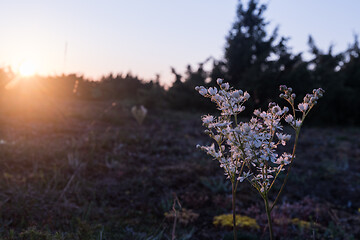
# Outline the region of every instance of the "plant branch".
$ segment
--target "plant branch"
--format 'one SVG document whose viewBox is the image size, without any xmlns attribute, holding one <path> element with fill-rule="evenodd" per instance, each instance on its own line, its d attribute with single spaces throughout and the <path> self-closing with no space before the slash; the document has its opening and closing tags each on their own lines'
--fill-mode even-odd
<svg viewBox="0 0 360 240">
<path fill-rule="evenodd" d="M 290 174 L 294 159 L 297 145 L 298 140 L 300 131 L 300 127 L 299 127 L 296 132 L 295 142 L 294 145 L 292 154 L 292 158 L 291 158 L 288 171 L 283 183 L 277 195 L 277 196 L 270 209 L 270 213 L 271 212 L 279 199 L 280 196 L 287 182 L 289 175 Z"/>
<path fill-rule="evenodd" d="M 265 205 L 268 221 L 269 230 L 270 234 L 270 240 L 273 240 L 273 232 L 272 225 L 271 214 L 271 210 L 269 208 L 268 197 L 266 194 L 264 198 Z"/>
<path fill-rule="evenodd" d="M 237 240 L 236 222 L 235 205 L 236 191 L 233 180 L 232 183 L 232 204 L 233 220 L 233 230 L 234 240 Z"/>
</svg>

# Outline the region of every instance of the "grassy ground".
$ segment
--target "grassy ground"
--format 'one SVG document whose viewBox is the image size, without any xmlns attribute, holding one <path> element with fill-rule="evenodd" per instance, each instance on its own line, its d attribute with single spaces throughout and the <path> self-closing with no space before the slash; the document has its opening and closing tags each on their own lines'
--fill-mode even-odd
<svg viewBox="0 0 360 240">
<path fill-rule="evenodd" d="M 231 213 L 231 187 L 217 163 L 195 148 L 196 144 L 206 144 L 211 143 L 201 127 L 200 114 L 151 109 L 143 125 L 139 126 L 131 116 L 128 105 L 123 103 L 74 101 L 39 101 L 24 106 L 20 103 L 10 105 L 3 101 L 0 113 L 0 152 L 0 238 L 5 239 L 171 239 L 174 225 L 174 207 L 177 212 L 175 231 L 176 239 L 232 239 L 231 227 L 212 224 L 214 216 Z M 360 128 L 313 128 L 305 126 L 302 132 L 293 171 L 281 200 L 273 213 L 275 235 L 280 239 L 360 239 Z M 255 219 L 258 226 L 246 225 L 239 229 L 239 239 L 268 239 L 265 212 L 259 195 L 246 183 L 241 185 L 237 198 L 237 213 Z"/>
</svg>

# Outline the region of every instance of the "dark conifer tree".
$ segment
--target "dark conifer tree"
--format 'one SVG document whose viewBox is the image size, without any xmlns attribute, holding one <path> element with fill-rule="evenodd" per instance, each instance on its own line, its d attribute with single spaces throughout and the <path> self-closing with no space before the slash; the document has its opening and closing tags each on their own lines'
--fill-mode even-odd
<svg viewBox="0 0 360 240">
<path fill-rule="evenodd" d="M 250 0 L 246 10 L 241 2 L 239 3 L 237 11 L 237 19 L 235 22 L 226 39 L 225 57 L 225 61 L 228 69 L 229 81 L 233 86 L 244 88 L 248 90 L 255 90 L 260 87 L 259 79 L 261 79 L 261 75 L 268 67 L 268 62 L 269 58 L 274 51 L 274 41 L 277 35 L 277 30 L 275 30 L 269 37 L 265 29 L 268 24 L 265 20 L 263 14 L 266 9 L 266 5 L 262 4 L 260 6 L 257 0 Z"/>
<path fill-rule="evenodd" d="M 358 39 L 358 35 L 355 35 L 354 44 L 350 45 L 348 49 L 344 54 L 344 62 L 343 60 L 340 73 L 342 74 L 344 81 L 344 87 L 346 94 L 342 97 L 347 99 L 347 106 L 343 109 L 347 109 L 347 112 L 342 115 L 346 115 L 347 122 L 358 125 L 360 124 L 360 112 L 357 110 L 360 109 L 360 100 L 359 96 L 360 88 L 360 51 Z"/>
<path fill-rule="evenodd" d="M 282 46 L 277 47 L 280 43 L 285 44 L 285 39 L 280 40 L 276 45 L 275 41 L 277 37 L 277 28 L 269 35 L 265 29 L 268 24 L 264 18 L 263 14 L 267 6 L 263 4 L 259 4 L 258 0 L 250 0 L 246 9 L 240 1 L 237 10 L 237 18 L 226 39 L 225 58 L 225 62 L 227 69 L 228 80 L 232 86 L 249 91 L 252 96 L 251 100 L 248 104 L 254 104 L 254 107 L 260 107 L 267 104 L 270 96 L 273 96 L 274 91 L 278 89 L 277 83 L 278 73 L 280 69 L 274 62 L 279 59 L 279 50 Z M 247 109 L 251 112 L 252 107 Z"/>
</svg>

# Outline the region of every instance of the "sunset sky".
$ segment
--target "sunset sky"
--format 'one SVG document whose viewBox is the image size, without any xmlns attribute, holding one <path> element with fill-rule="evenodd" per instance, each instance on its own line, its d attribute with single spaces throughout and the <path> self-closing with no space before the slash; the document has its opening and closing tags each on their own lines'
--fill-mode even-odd
<svg viewBox="0 0 360 240">
<path fill-rule="evenodd" d="M 188 0 L 174 1 L 158 0 L 150 1 L 144 0 L 72 1 L 68 0 L 38 1 L 1 0 L 0 5 L 0 67 L 10 67 L 16 72 L 21 71 L 21 65 L 30 66 L 40 75 L 53 75 L 65 73 L 79 73 L 95 80 L 108 73 L 125 73 L 129 71 L 145 79 L 154 78 L 155 74 L 160 73 L 162 83 L 168 84 L 174 80 L 170 72 L 171 65 L 179 71 L 183 72 L 187 64 L 195 65 L 210 56 L 221 59 L 225 43 L 225 38 L 235 19 L 237 0 Z M 354 0 L 335 1 L 321 0 L 314 1 L 306 0 L 299 1 L 293 0 L 272 0 L 261 2 L 269 3 L 265 16 L 272 23 L 268 26 L 270 31 L 277 25 L 281 26 L 278 34 L 291 37 L 289 44 L 295 53 L 308 50 L 307 41 L 309 34 L 313 36 L 317 45 L 326 51 L 331 43 L 335 45 L 334 51 L 344 51 L 348 44 L 353 42 L 353 34 L 360 34 L 360 18 L 357 12 L 360 8 L 360 1 Z"/>
</svg>

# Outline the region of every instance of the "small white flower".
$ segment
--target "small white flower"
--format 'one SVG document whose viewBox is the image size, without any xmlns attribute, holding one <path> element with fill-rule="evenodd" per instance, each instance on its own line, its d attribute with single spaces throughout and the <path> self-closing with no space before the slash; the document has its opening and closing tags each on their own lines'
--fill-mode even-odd
<svg viewBox="0 0 360 240">
<path fill-rule="evenodd" d="M 259 116 L 262 118 L 266 118 L 267 116 L 266 112 L 262 111 L 264 112 L 261 112 Z"/>
<path fill-rule="evenodd" d="M 291 161 L 292 155 L 287 153 L 283 153 L 277 160 L 275 163 L 281 165 L 288 165 Z"/>
<path fill-rule="evenodd" d="M 236 98 L 240 98 L 240 91 L 236 90 L 237 91 L 232 92 L 232 97 Z"/>
<path fill-rule="evenodd" d="M 203 116 L 202 120 L 204 124 L 208 124 L 212 122 L 213 122 L 214 118 L 214 117 L 210 115 L 205 115 L 207 116 Z"/>
<path fill-rule="evenodd" d="M 302 123 L 303 122 L 299 119 L 295 121 L 295 125 L 296 127 L 300 127 Z"/>
<path fill-rule="evenodd" d="M 223 79 L 219 78 L 217 80 L 217 84 L 220 85 L 223 83 Z"/>
<path fill-rule="evenodd" d="M 214 124 L 215 127 L 219 127 L 220 128 L 228 126 L 230 123 L 228 122 L 218 122 Z"/>
<path fill-rule="evenodd" d="M 245 106 L 242 106 L 239 108 L 238 109 L 239 112 L 243 112 L 245 110 Z"/>
<path fill-rule="evenodd" d="M 308 104 L 306 103 L 301 103 L 298 105 L 298 109 L 302 112 L 305 112 L 308 108 Z"/>
<path fill-rule="evenodd" d="M 259 116 L 261 112 L 257 109 L 255 111 L 254 109 L 254 114 L 255 116 Z"/>
<path fill-rule="evenodd" d="M 250 94 L 247 92 L 245 92 L 244 95 L 245 100 L 248 100 L 250 98 Z"/>
<path fill-rule="evenodd" d="M 217 94 L 217 88 L 216 87 L 212 88 L 214 87 L 210 87 L 208 90 L 209 94 L 213 96 L 216 94 Z"/>
<path fill-rule="evenodd" d="M 201 86 L 200 87 L 198 86 L 194 89 L 196 90 L 203 96 L 205 96 L 207 93 L 207 91 L 205 87 Z"/>
<path fill-rule="evenodd" d="M 242 182 L 246 179 L 252 175 L 252 174 L 249 170 L 248 172 L 244 172 L 241 177 L 240 175 L 237 179 L 238 181 Z"/>
<path fill-rule="evenodd" d="M 211 98 L 212 100 L 213 101 L 217 103 L 221 103 L 223 101 L 223 97 L 221 97 L 221 96 L 217 94 L 218 95 L 216 95 Z"/>
<path fill-rule="evenodd" d="M 229 87 L 229 83 L 225 83 L 221 84 L 221 87 L 225 90 L 229 90 L 230 86 Z"/>
<path fill-rule="evenodd" d="M 280 107 L 276 105 L 276 107 L 275 105 L 272 109 L 272 113 L 277 115 L 281 115 L 282 113 L 281 108 Z"/>
<path fill-rule="evenodd" d="M 292 123 L 294 119 L 292 115 L 290 114 L 285 117 L 285 121 L 288 123 Z"/>
<path fill-rule="evenodd" d="M 254 146 L 257 148 L 258 148 L 262 145 L 261 141 L 257 140 L 254 142 Z"/>
<path fill-rule="evenodd" d="M 249 125 L 249 124 L 246 123 L 242 125 L 242 127 L 245 133 L 248 133 L 251 129 Z"/>
<path fill-rule="evenodd" d="M 276 133 L 276 135 L 283 146 L 287 145 L 286 144 L 286 141 L 289 141 L 291 137 L 291 135 L 284 134 L 280 133 Z"/>
</svg>

